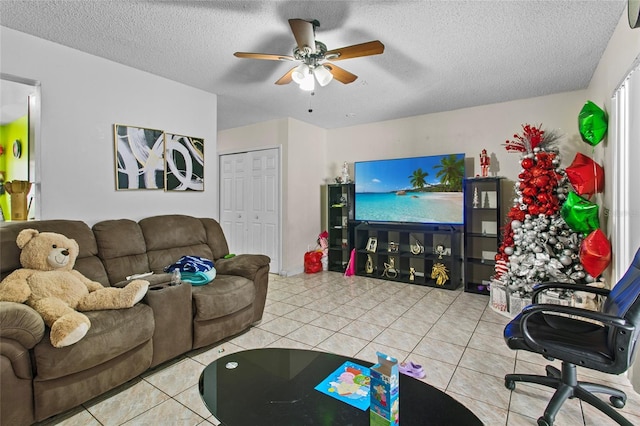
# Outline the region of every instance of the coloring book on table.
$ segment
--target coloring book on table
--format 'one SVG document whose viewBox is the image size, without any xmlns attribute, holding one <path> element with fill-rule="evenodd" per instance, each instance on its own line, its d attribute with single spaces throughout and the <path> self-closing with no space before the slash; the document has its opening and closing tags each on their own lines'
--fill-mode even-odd
<svg viewBox="0 0 640 426">
<path fill-rule="evenodd" d="M 332 373 L 314 388 L 317 390 L 339 400 L 347 403 L 361 410 L 365 411 L 369 408 L 370 402 L 370 369 L 349 361 L 347 361 Z"/>
</svg>

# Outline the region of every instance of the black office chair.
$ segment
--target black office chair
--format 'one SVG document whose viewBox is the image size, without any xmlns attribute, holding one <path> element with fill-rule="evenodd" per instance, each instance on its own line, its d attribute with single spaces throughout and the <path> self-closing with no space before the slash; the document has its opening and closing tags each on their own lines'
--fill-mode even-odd
<svg viewBox="0 0 640 426">
<path fill-rule="evenodd" d="M 627 397 L 624 392 L 604 385 L 577 381 L 576 365 L 611 374 L 621 374 L 631 366 L 640 329 L 640 250 L 638 250 L 631 266 L 612 290 L 580 286 L 580 290 L 606 296 L 601 312 L 566 306 L 535 303 L 539 295 L 545 289 L 576 289 L 576 284 L 560 283 L 545 283 L 534 286 L 533 303 L 528 306 L 505 327 L 504 336 L 507 345 L 513 350 L 524 350 L 540 354 L 549 360 L 558 359 L 562 361 L 562 371 L 550 365 L 546 366 L 547 376 L 523 374 L 506 374 L 505 385 L 510 390 L 515 389 L 515 382 L 526 382 L 540 384 L 557 389 L 537 423 L 541 426 L 551 426 L 565 399 L 576 397 L 600 410 L 621 425 L 632 425 L 622 415 L 593 393 L 602 393 L 610 395 L 609 400 L 612 406 L 618 408 L 624 407 Z"/>
</svg>

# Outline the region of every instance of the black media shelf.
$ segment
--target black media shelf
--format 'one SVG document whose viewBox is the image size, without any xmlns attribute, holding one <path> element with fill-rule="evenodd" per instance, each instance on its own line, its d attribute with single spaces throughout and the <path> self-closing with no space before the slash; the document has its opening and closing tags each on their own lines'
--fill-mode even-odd
<svg viewBox="0 0 640 426">
<path fill-rule="evenodd" d="M 387 280 L 454 290 L 462 284 L 462 256 L 461 252 L 462 238 L 462 226 L 446 225 L 394 224 L 362 223 L 355 227 L 354 245 L 356 249 L 356 275 Z"/>
<path fill-rule="evenodd" d="M 501 241 L 502 214 L 501 209 L 501 189 L 504 178 L 500 177 L 478 177 L 465 179 L 464 184 L 465 193 L 464 258 L 464 290 L 468 292 L 489 295 L 489 285 L 491 278 L 494 274 L 495 262 L 495 256 Z"/>
</svg>

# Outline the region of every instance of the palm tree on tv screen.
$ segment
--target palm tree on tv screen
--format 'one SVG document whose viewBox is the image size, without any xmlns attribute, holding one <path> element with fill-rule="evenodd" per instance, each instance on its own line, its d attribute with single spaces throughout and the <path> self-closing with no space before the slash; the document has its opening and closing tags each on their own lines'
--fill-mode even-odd
<svg viewBox="0 0 640 426">
<path fill-rule="evenodd" d="M 413 172 L 412 175 L 408 176 L 408 177 L 413 188 L 423 189 L 426 184 L 426 177 L 428 176 L 428 172 L 423 171 L 421 168 L 419 168 Z"/>
<path fill-rule="evenodd" d="M 434 169 L 440 169 L 435 176 L 440 179 L 440 181 L 449 191 L 462 192 L 462 184 L 464 173 L 464 158 L 457 159 L 457 155 L 453 154 L 442 158 L 440 164 L 434 166 Z"/>
</svg>

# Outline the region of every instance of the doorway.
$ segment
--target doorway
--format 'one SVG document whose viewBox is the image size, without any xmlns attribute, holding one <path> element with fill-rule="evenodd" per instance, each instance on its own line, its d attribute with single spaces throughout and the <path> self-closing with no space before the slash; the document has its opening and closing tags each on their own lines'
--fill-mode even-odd
<svg viewBox="0 0 640 426">
<path fill-rule="evenodd" d="M 219 159 L 220 181 L 219 201 L 220 211 L 220 223 L 228 242 L 231 253 L 239 254 L 243 253 L 264 254 L 271 258 L 270 269 L 271 273 L 281 273 L 281 229 L 280 220 L 281 202 L 280 179 L 280 148 L 273 148 L 220 155 Z"/>
<path fill-rule="evenodd" d="M 40 84 L 34 81 L 2 73 L 0 79 L 0 220 L 23 220 L 40 218 L 40 190 L 37 184 L 39 176 L 36 146 L 40 120 Z M 6 182 L 22 182 L 21 189 L 30 188 L 24 195 L 10 195 Z M 17 185 L 12 185 L 14 192 Z"/>
</svg>

